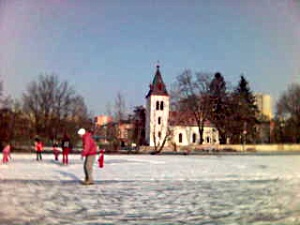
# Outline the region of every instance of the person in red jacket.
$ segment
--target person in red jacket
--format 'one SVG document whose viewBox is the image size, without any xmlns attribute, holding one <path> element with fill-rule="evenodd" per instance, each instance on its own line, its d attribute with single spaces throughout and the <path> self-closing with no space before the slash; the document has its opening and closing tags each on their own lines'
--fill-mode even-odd
<svg viewBox="0 0 300 225">
<path fill-rule="evenodd" d="M 4 148 L 2 152 L 3 154 L 3 160 L 2 158 L 3 163 L 8 163 L 9 161 L 9 157 L 11 160 L 11 154 L 10 156 L 11 149 L 11 145 L 8 143 Z"/>
<path fill-rule="evenodd" d="M 36 159 L 37 161 L 42 160 L 43 142 L 42 144 L 42 142 L 39 138 L 35 138 L 35 143 Z"/>
<path fill-rule="evenodd" d="M 93 164 L 94 164 L 97 152 L 97 146 L 95 142 L 92 137 L 92 132 L 90 131 L 86 131 L 85 129 L 81 128 L 78 132 L 79 135 L 81 136 L 83 144 L 83 149 L 81 155 L 83 157 L 85 157 L 84 166 L 85 179 L 82 183 L 86 185 L 89 185 L 94 184 L 93 177 L 92 172 L 93 174 Z"/>
</svg>

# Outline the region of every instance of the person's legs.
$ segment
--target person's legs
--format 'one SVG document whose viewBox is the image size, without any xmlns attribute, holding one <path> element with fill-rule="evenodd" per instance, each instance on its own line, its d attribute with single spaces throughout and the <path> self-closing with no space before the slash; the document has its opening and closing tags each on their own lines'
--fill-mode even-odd
<svg viewBox="0 0 300 225">
<path fill-rule="evenodd" d="M 65 160 L 66 156 L 65 153 L 65 149 L 63 149 L 63 164 L 65 164 Z"/>
<path fill-rule="evenodd" d="M 69 152 L 66 152 L 66 162 L 67 166 L 69 162 L 68 160 L 68 156 Z"/>
<path fill-rule="evenodd" d="M 68 160 L 69 148 L 66 148 L 65 151 L 65 164 L 68 164 L 70 162 Z"/>
<path fill-rule="evenodd" d="M 88 157 L 85 157 L 84 166 L 85 180 L 86 183 L 88 180 L 88 174 L 87 167 Z"/>
<path fill-rule="evenodd" d="M 5 153 L 3 153 L 3 163 L 7 163 L 8 161 L 8 155 Z"/>
<path fill-rule="evenodd" d="M 84 184 L 93 184 L 93 174 L 92 176 L 93 170 L 93 166 L 95 159 L 95 155 L 91 155 L 93 156 L 86 156 L 85 159 L 84 165 L 85 179 Z"/>
<path fill-rule="evenodd" d="M 66 148 L 64 149 L 63 150 L 63 164 L 68 164 L 68 158 L 69 150 L 70 149 Z"/>
<path fill-rule="evenodd" d="M 92 155 L 87 157 L 88 158 L 87 163 L 87 168 L 88 178 L 88 182 L 93 183 L 93 166 L 95 159 L 95 155 Z"/>
<path fill-rule="evenodd" d="M 55 160 L 58 161 L 58 159 L 59 153 L 57 149 L 55 152 Z"/>
</svg>

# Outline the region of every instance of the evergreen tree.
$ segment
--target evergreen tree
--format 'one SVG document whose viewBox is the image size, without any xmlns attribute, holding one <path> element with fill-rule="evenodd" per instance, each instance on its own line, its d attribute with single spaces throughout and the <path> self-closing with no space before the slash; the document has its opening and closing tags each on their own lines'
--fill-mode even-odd
<svg viewBox="0 0 300 225">
<path fill-rule="evenodd" d="M 256 137 L 256 131 L 257 117 L 258 111 L 257 107 L 255 103 L 255 98 L 249 86 L 248 82 L 242 74 L 239 83 L 237 87 L 234 91 L 232 95 L 232 101 L 234 106 L 235 104 L 235 109 L 233 115 L 233 121 L 234 121 L 232 129 L 233 137 L 233 142 L 240 142 L 244 137 L 244 141 L 250 142 L 254 142 Z"/>
<path fill-rule="evenodd" d="M 220 74 L 222 73 L 216 72 L 214 78 L 210 84 L 209 91 L 211 106 L 210 121 L 215 125 L 219 132 L 220 139 L 220 143 L 226 143 L 226 137 L 229 136 L 228 133 L 228 129 L 230 121 L 229 117 L 231 116 L 227 93 L 226 84 L 224 77 Z"/>
</svg>

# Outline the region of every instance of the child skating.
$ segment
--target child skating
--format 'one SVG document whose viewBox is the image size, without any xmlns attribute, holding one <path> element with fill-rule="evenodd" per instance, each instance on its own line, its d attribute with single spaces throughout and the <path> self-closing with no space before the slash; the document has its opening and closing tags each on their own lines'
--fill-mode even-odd
<svg viewBox="0 0 300 225">
<path fill-rule="evenodd" d="M 2 162 L 4 163 L 8 163 L 9 161 L 10 158 L 11 160 L 11 145 L 9 144 L 7 144 L 4 148 L 2 152 L 3 153 L 3 157 Z"/>
</svg>

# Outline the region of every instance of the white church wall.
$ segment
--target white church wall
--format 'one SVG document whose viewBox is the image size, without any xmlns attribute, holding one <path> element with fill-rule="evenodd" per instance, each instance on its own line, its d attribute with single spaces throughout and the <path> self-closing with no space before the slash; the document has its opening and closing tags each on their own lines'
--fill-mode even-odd
<svg viewBox="0 0 300 225">
<path fill-rule="evenodd" d="M 197 126 L 173 126 L 171 127 L 170 127 L 172 131 L 172 137 L 170 141 L 174 143 L 179 146 L 196 145 L 199 143 L 200 136 L 199 135 L 199 131 Z M 210 145 L 215 144 L 219 144 L 219 137 L 218 132 L 215 128 L 211 127 L 204 127 L 203 136 L 203 140 L 204 138 L 203 144 L 208 144 Z"/>
</svg>

